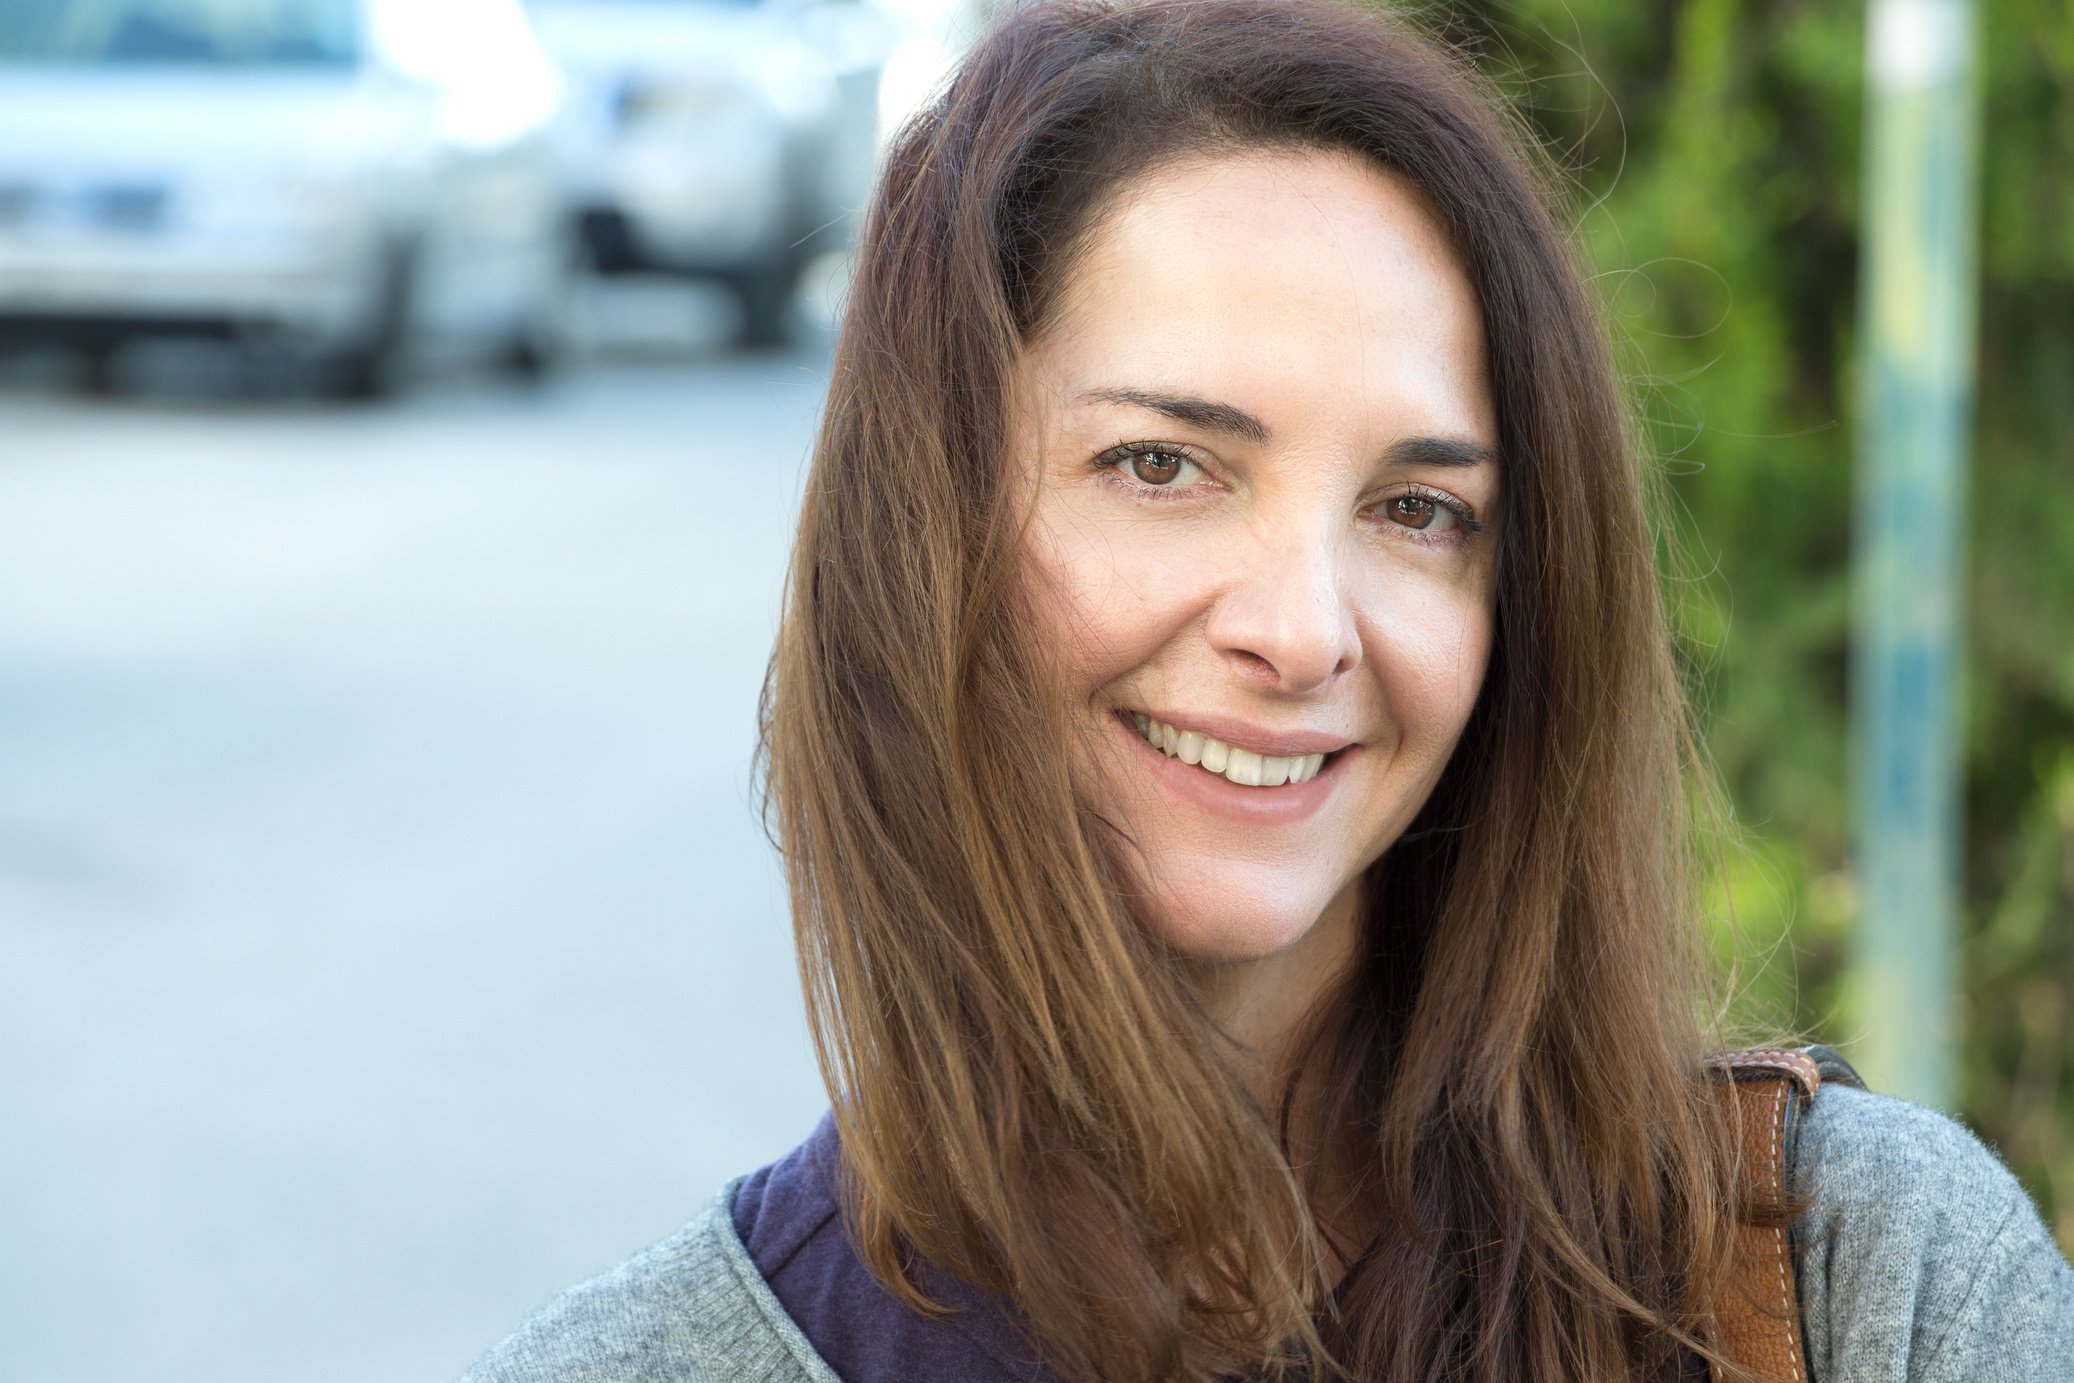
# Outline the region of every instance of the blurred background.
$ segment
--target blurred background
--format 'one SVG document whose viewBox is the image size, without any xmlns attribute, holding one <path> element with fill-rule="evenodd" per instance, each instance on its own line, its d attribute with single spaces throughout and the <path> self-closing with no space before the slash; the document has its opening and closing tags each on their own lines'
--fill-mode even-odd
<svg viewBox="0 0 2074 1383">
<path fill-rule="evenodd" d="M 671 1231 L 731 1176 L 796 1144 L 825 1107 L 800 1018 L 782 890 L 749 798 L 755 705 L 855 220 L 884 132 L 930 89 L 970 31 L 962 7 L 911 0 L 0 0 L 0 1379 L 9 1382 L 450 1379 L 554 1291 Z"/>
<path fill-rule="evenodd" d="M 1866 538 L 1853 493 L 1871 465 L 1868 364 L 1893 345 L 1866 341 L 1866 244 L 1912 234 L 1867 214 L 1868 198 L 1868 50 L 1878 53 L 1887 77 L 1921 82 L 1970 58 L 1973 91 L 1933 120 L 1978 126 L 1959 162 L 1921 168 L 1921 198 L 1970 229 L 1976 344 L 1958 342 L 1974 393 L 1950 515 L 1961 551 L 1949 599 L 1958 655 L 1953 757 L 1958 859 L 1948 946 L 1950 1076 L 1938 1100 L 1998 1149 L 2034 1194 L 2064 1249 L 2074 1253 L 2074 10 L 2058 0 L 2002 0 L 1969 8 L 1946 0 L 1876 0 L 1872 6 L 1779 0 L 1506 0 L 1422 8 L 1504 91 L 1566 170 L 1578 231 L 1617 330 L 1645 445 L 1659 458 L 1671 493 L 1671 600 L 1705 734 L 1743 835 L 1715 883 L 1712 925 L 1720 954 L 1738 967 L 1733 1023 L 1743 1034 L 1795 1033 L 1865 1061 L 1879 1087 L 1909 1089 L 1916 1073 L 1878 1060 L 1939 1014 L 1890 1001 L 1865 983 L 1871 915 L 1852 775 L 1864 772 L 1866 727 L 1851 723 L 1866 575 L 1852 548 Z M 1943 728 L 1921 714 L 1904 732 L 1931 736 Z"/>
<path fill-rule="evenodd" d="M 553 1291 L 670 1232 L 725 1179 L 791 1147 L 824 1104 L 802 1030 L 780 884 L 750 803 L 754 705 L 859 206 L 884 136 L 945 72 L 983 15 L 973 0 L 0 0 L 0 1303 L 0 1380 L 449 1378 Z M 1844 1045 L 1909 1015 L 1866 1013 L 1852 962 L 1863 911 L 1850 793 L 1853 473 L 1858 404 L 1866 11 L 1794 0 L 1460 0 L 1418 12 L 1477 57 L 1562 165 L 1679 529 L 1674 604 L 1711 745 L 1747 839 L 1722 872 L 1711 925 L 1741 974 L 1736 1019 Z M 2074 1239 L 2074 263 L 2074 15 L 2056 0 L 2003 0 L 1979 18 L 1978 371 L 1963 512 L 1962 817 L 1952 1106 L 2012 1161 L 2068 1247 Z"/>
</svg>

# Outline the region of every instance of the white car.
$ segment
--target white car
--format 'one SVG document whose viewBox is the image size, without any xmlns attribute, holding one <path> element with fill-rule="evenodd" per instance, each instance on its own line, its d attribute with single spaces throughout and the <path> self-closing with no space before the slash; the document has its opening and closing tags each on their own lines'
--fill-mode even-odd
<svg viewBox="0 0 2074 1383">
<path fill-rule="evenodd" d="M 518 0 L 5 0 L 0 5 L 0 340 L 70 343 L 100 356 L 137 334 L 215 335 L 317 359 L 339 391 L 366 396 L 389 388 L 405 350 L 463 343 L 501 349 L 515 365 L 538 367 L 554 342 L 571 258 L 550 149 L 561 79 L 535 39 Z"/>
<path fill-rule="evenodd" d="M 848 247 L 855 214 L 868 189 L 879 133 L 880 73 L 897 28 L 877 7 L 854 0 L 529 0 L 541 36 L 571 86 L 559 144 L 566 195 L 592 267 L 603 273 L 662 272 L 712 277 L 729 285 L 742 301 L 745 338 L 753 345 L 781 340 L 796 280 L 811 258 Z"/>
</svg>

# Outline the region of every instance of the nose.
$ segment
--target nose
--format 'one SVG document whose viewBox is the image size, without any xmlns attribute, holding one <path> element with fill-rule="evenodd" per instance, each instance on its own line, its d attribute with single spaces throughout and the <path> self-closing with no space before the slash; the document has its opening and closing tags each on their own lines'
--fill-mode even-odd
<svg viewBox="0 0 2074 1383">
<path fill-rule="evenodd" d="M 1361 644 L 1344 568 L 1346 555 L 1332 538 L 1315 533 L 1297 534 L 1282 528 L 1259 534 L 1245 551 L 1233 553 L 1227 581 L 1210 611 L 1206 631 L 1214 650 L 1274 691 L 1297 694 L 1313 691 L 1360 664 Z"/>
</svg>

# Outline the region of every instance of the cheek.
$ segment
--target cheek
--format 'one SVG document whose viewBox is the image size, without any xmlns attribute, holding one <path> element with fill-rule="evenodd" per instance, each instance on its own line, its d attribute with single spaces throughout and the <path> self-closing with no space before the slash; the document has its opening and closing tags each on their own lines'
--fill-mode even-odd
<svg viewBox="0 0 2074 1383">
<path fill-rule="evenodd" d="M 1075 514 L 1067 505 L 1041 501 L 1028 533 L 1025 563 L 1039 635 L 1047 649 L 1058 657 L 1069 686 L 1086 694 L 1094 691 L 1144 664 L 1188 619 L 1182 584 L 1173 580 L 1176 553 L 1164 552 L 1141 531 Z"/>
<path fill-rule="evenodd" d="M 1403 573 L 1370 583 L 1360 614 L 1367 657 L 1398 734 L 1401 751 L 1445 756 L 1467 721 L 1482 686 L 1494 634 L 1491 583 L 1482 571 L 1472 571 L 1451 579 L 1419 579 Z"/>
</svg>

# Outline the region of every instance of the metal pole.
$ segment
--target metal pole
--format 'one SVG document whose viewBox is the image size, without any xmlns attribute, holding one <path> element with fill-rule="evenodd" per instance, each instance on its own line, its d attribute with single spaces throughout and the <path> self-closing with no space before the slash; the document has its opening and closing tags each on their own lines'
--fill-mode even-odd
<svg viewBox="0 0 2074 1383">
<path fill-rule="evenodd" d="M 1957 1034 L 1955 919 L 1958 899 L 1958 672 L 1964 585 L 1963 532 L 1975 338 L 1975 84 L 1972 0 L 1872 0 L 1869 11 L 1864 195 L 1860 428 L 1858 432 L 1853 683 L 1855 841 L 1860 888 L 1853 987 L 1859 1004 L 1852 1052 L 1875 1087 L 1933 1107 L 1954 1107 L 1952 1044 Z"/>
</svg>

